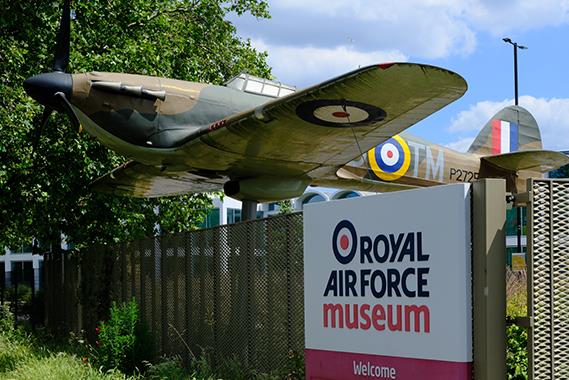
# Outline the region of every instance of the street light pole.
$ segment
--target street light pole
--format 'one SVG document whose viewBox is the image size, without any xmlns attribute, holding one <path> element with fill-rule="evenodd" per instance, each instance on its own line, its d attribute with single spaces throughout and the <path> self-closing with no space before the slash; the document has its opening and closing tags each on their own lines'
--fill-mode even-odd
<svg viewBox="0 0 569 380">
<path fill-rule="evenodd" d="M 503 41 L 512 45 L 514 53 L 514 77 L 515 99 L 515 104 L 517 107 L 519 103 L 518 98 L 518 79 L 517 56 L 517 50 L 520 49 L 524 50 L 529 48 L 525 47 L 527 46 L 520 45 L 516 42 L 514 42 L 509 38 L 503 38 Z M 517 252 L 522 254 L 522 222 L 523 224 L 521 207 L 517 207 L 517 243 Z"/>
<path fill-rule="evenodd" d="M 515 97 L 515 106 L 519 105 L 518 96 L 518 78 L 517 59 L 517 49 L 518 45 L 515 43 L 513 44 L 514 56 L 514 77 Z"/>
<path fill-rule="evenodd" d="M 518 77 L 517 52 L 518 48 L 523 50 L 528 49 L 526 46 L 520 45 L 516 42 L 514 42 L 509 38 L 503 38 L 503 41 L 512 45 L 513 46 L 514 58 L 514 76 L 515 98 L 515 105 L 518 105 Z"/>
</svg>

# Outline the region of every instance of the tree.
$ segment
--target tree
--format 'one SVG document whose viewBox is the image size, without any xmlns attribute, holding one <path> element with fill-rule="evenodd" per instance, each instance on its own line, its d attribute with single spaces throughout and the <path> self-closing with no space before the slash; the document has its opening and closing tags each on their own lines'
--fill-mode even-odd
<svg viewBox="0 0 569 380">
<path fill-rule="evenodd" d="M 51 70 L 62 2 L 46 1 L 15 2 L 3 0 L 0 9 L 0 247 L 36 236 L 44 249 L 59 243 L 61 232 L 79 247 L 96 243 L 107 243 L 133 239 L 154 234 L 156 225 L 160 224 L 162 232 L 175 232 L 195 228 L 211 205 L 211 198 L 204 194 L 155 199 L 135 199 L 114 197 L 89 191 L 88 183 L 127 160 L 110 151 L 86 134 L 73 130 L 66 115 L 52 114 L 33 155 L 31 142 L 42 111 L 41 107 L 25 94 L 22 84 L 27 77 Z M 127 0 L 79 0 L 72 3 L 71 50 L 69 72 L 102 71 L 128 72 L 219 84 L 242 71 L 264 77 L 271 76 L 265 53 L 259 53 L 246 41 L 239 38 L 233 25 L 226 18 L 230 12 L 240 15 L 248 12 L 257 17 L 269 17 L 266 2 L 262 0 Z"/>
</svg>

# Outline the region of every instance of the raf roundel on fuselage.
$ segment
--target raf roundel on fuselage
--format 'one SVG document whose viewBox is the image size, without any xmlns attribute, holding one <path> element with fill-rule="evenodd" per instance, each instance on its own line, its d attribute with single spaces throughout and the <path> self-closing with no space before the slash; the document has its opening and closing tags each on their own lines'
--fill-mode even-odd
<svg viewBox="0 0 569 380">
<path fill-rule="evenodd" d="M 411 156 L 409 148 L 404 139 L 397 135 L 378 145 L 369 151 L 368 152 L 368 159 L 373 172 L 382 180 L 391 181 L 398 179 L 406 173 L 410 166 Z"/>
</svg>

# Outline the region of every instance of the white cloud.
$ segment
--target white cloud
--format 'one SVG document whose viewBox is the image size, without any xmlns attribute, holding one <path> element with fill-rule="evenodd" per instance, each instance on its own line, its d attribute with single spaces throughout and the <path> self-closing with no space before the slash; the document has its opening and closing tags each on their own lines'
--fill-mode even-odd
<svg viewBox="0 0 569 380">
<path fill-rule="evenodd" d="M 418 57 L 422 59 L 435 59 L 458 55 L 468 55 L 476 49 L 476 33 L 485 32 L 500 36 L 527 30 L 569 23 L 569 0 L 385 0 L 381 1 L 373 0 L 274 0 L 270 4 L 274 20 L 282 20 L 278 25 L 274 22 L 263 38 L 271 44 L 277 43 L 282 45 L 284 40 L 288 36 L 304 45 L 321 46 L 329 47 L 326 42 L 344 40 L 348 37 L 353 39 L 361 50 L 386 50 L 398 49 L 408 56 Z M 262 38 L 258 34 L 252 38 Z"/>
<path fill-rule="evenodd" d="M 360 20 L 371 20 L 387 22 L 397 20 L 404 21 L 413 18 L 416 22 L 428 17 L 430 25 L 435 25 L 447 18 L 455 22 L 467 20 L 477 29 L 497 33 L 515 30 L 560 25 L 569 21 L 569 0 L 413 0 L 384 0 L 380 2 L 376 0 L 276 0 L 271 3 L 271 7 L 293 10 L 301 10 L 329 16 L 347 14 Z M 417 24 L 408 24 L 412 29 Z"/>
<path fill-rule="evenodd" d="M 508 0 L 504 1 L 482 0 L 476 1 L 464 1 L 466 17 L 479 29 L 487 31 L 496 35 L 519 30 L 528 30 L 548 26 L 556 26 L 569 22 L 569 1 L 565 0 Z"/>
<path fill-rule="evenodd" d="M 474 137 L 465 137 L 467 138 L 462 138 L 453 142 L 446 144 L 445 146 L 456 151 L 462 152 L 466 152 L 474 140 Z"/>
<path fill-rule="evenodd" d="M 462 8 L 453 6 L 453 1 L 393 0 L 387 1 L 357 0 L 353 1 L 337 0 L 293 0 L 271 2 L 271 11 L 273 15 L 272 27 L 265 30 L 263 38 L 270 43 L 283 44 L 283 40 L 288 38 L 306 45 L 331 47 L 326 44 L 330 41 L 344 41 L 348 38 L 353 39 L 359 50 L 399 50 L 414 56 L 432 59 L 454 55 L 466 55 L 474 51 L 476 44 L 475 32 L 466 24 Z M 260 38 L 258 34 L 252 38 Z"/>
<path fill-rule="evenodd" d="M 467 132 L 472 131 L 479 131 L 493 115 L 497 113 L 500 109 L 513 104 L 513 100 L 504 100 L 500 102 L 490 101 L 482 101 L 471 106 L 468 110 L 460 112 L 457 116 L 452 119 L 449 129 L 451 133 Z"/>
<path fill-rule="evenodd" d="M 540 128 L 542 137 L 543 144 L 546 149 L 561 150 L 565 150 L 569 149 L 569 107 L 569 98 L 537 98 L 530 96 L 522 96 L 519 100 L 520 105 L 528 110 L 535 118 Z M 452 120 L 449 130 L 452 133 L 459 133 L 462 135 L 459 140 L 449 144 L 447 146 L 453 145 L 460 146 L 460 142 L 468 138 L 474 138 L 477 133 L 495 113 L 504 107 L 513 104 L 513 100 L 510 99 L 497 102 L 489 101 L 485 101 L 477 103 L 465 111 L 460 112 L 457 117 Z M 468 133 L 471 136 L 463 136 Z"/>
<path fill-rule="evenodd" d="M 339 46 L 332 48 L 321 48 L 308 46 L 304 47 L 269 45 L 259 39 L 251 42 L 256 49 L 269 51 L 269 63 L 272 67 L 274 76 L 279 80 L 288 84 L 303 87 L 323 81 L 366 65 L 388 62 L 399 62 L 408 60 L 400 51 L 379 51 L 361 52 L 346 46 Z"/>
</svg>

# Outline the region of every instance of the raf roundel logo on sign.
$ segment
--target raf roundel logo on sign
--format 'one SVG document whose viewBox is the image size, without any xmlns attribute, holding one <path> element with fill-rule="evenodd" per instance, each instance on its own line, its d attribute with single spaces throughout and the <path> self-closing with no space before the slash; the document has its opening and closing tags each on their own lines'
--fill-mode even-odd
<svg viewBox="0 0 569 380">
<path fill-rule="evenodd" d="M 403 176 L 407 171 L 410 165 L 411 157 L 409 148 L 404 139 L 397 135 L 368 151 L 368 159 L 372 170 L 381 180 L 391 181 L 395 180 Z"/>
<path fill-rule="evenodd" d="M 357 246 L 357 236 L 355 228 L 353 224 L 347 220 L 343 220 L 339 222 L 334 230 L 332 238 L 332 246 L 335 257 L 342 264 L 346 264 L 350 263 L 356 254 Z"/>
</svg>

